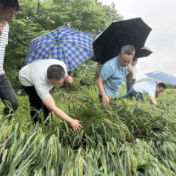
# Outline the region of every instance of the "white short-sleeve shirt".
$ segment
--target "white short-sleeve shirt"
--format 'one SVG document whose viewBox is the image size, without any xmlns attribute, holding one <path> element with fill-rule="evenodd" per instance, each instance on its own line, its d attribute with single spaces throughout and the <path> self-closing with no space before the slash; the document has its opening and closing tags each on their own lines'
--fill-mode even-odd
<svg viewBox="0 0 176 176">
<path fill-rule="evenodd" d="M 147 94 L 147 95 L 155 97 L 156 93 L 156 88 L 157 84 L 153 82 L 141 82 L 134 84 L 134 86 L 133 87 L 135 91 L 143 94 Z"/>
<path fill-rule="evenodd" d="M 59 65 L 63 67 L 65 71 L 66 75 L 67 73 L 67 71 L 65 63 L 61 61 L 54 59 L 45 59 L 43 60 L 37 60 L 25 66 L 20 70 L 19 77 L 20 81 L 23 86 L 34 86 L 37 92 L 37 93 L 41 99 L 45 99 L 49 97 L 50 95 L 49 91 L 54 87 L 50 85 L 47 79 L 47 69 L 52 65 Z"/>
</svg>

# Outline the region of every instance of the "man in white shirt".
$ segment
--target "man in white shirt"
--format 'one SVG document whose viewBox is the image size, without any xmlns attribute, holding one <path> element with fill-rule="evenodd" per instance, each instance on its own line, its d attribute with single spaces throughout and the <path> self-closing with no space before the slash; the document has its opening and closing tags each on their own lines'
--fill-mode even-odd
<svg viewBox="0 0 176 176">
<path fill-rule="evenodd" d="M 122 98 L 126 98 L 130 97 L 130 98 L 134 96 L 137 98 L 135 99 L 142 99 L 140 100 L 144 101 L 142 94 L 146 94 L 150 96 L 150 99 L 153 104 L 157 104 L 156 98 L 154 97 L 156 97 L 165 90 L 166 86 L 164 83 L 160 83 L 157 85 L 156 83 L 152 82 L 141 82 L 134 84 L 134 85 L 126 94 L 122 95 L 121 99 Z"/>
<path fill-rule="evenodd" d="M 130 90 L 135 83 L 136 79 L 137 71 L 136 65 L 138 62 L 137 58 L 135 58 L 135 55 L 132 62 L 133 70 L 133 78 L 129 83 L 128 81 L 126 82 L 127 88 L 127 92 Z"/>
<path fill-rule="evenodd" d="M 67 75 L 67 72 L 66 65 L 62 62 L 58 60 L 54 59 L 44 59 L 42 60 L 37 60 L 25 66 L 20 70 L 19 77 L 21 83 L 26 93 L 28 94 L 30 103 L 31 113 L 30 111 L 31 117 L 36 124 L 37 121 L 41 122 L 41 120 L 38 112 L 42 109 L 44 113 L 44 117 L 46 121 L 47 118 L 49 113 L 52 111 L 56 114 L 55 115 L 68 122 L 69 122 L 75 132 L 77 132 L 81 126 L 80 121 L 78 120 L 73 119 L 63 112 L 63 111 L 56 107 L 55 103 L 49 91 L 54 87 L 57 87 L 63 84 L 64 80 L 68 83 L 72 83 L 73 81 L 72 77 Z"/>
<path fill-rule="evenodd" d="M 3 67 L 5 52 L 5 48 L 8 43 L 8 40 L 9 26 L 7 22 L 13 19 L 14 17 L 18 12 L 20 7 L 19 8 L 19 4 L 17 0 L 0 0 L 0 97 L 2 101 L 5 105 L 9 105 L 4 108 L 4 114 L 7 115 L 12 114 L 11 109 L 13 109 L 15 112 L 18 106 L 18 101 L 17 99 L 14 91 L 11 84 L 5 74 Z M 12 116 L 8 116 L 8 119 L 12 118 L 10 117 Z M 8 108 L 11 106 L 12 108 Z"/>
</svg>

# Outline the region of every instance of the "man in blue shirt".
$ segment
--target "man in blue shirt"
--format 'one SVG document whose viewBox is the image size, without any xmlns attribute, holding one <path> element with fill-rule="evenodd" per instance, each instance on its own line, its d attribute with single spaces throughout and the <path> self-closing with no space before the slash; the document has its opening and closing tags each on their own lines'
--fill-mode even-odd
<svg viewBox="0 0 176 176">
<path fill-rule="evenodd" d="M 126 76 L 127 81 L 129 82 L 132 80 L 133 76 L 133 66 L 129 66 L 135 54 L 135 50 L 133 46 L 131 45 L 127 45 L 122 47 L 120 52 L 119 56 L 115 57 L 108 61 L 104 64 L 101 72 L 99 77 L 97 81 L 97 83 L 99 90 L 99 94 L 102 99 L 102 102 L 105 103 L 109 103 L 109 97 L 116 99 L 117 95 L 119 92 L 121 86 Z"/>
</svg>

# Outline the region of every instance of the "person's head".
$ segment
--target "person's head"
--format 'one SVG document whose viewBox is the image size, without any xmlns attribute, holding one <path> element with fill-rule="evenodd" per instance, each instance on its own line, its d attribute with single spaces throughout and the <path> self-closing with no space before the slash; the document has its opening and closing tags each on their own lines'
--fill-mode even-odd
<svg viewBox="0 0 176 176">
<path fill-rule="evenodd" d="M 63 67 L 59 65 L 51 65 L 47 70 L 47 78 L 49 82 L 53 87 L 57 87 L 63 84 L 65 76 L 65 71 Z"/>
<path fill-rule="evenodd" d="M 119 57 L 119 61 L 122 67 L 124 67 L 128 66 L 131 62 L 135 54 L 135 50 L 133 46 L 131 45 L 125 45 L 127 46 L 123 46 L 120 51 Z"/>
<path fill-rule="evenodd" d="M 19 0 L 0 0 L 0 19 L 1 21 L 5 21 L 7 22 L 13 19 L 20 9 L 20 7 L 18 1 Z"/>
<path fill-rule="evenodd" d="M 132 61 L 132 66 L 134 66 L 138 63 L 138 59 L 134 57 Z"/>
<path fill-rule="evenodd" d="M 156 87 L 156 94 L 158 95 L 163 92 L 166 88 L 166 85 L 163 83 L 159 83 Z"/>
</svg>

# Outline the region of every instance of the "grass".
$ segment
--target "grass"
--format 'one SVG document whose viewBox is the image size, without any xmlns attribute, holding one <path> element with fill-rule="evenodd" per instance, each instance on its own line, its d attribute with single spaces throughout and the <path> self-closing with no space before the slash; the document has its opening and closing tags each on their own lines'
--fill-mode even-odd
<svg viewBox="0 0 176 176">
<path fill-rule="evenodd" d="M 176 95 L 176 89 L 170 89 L 164 91 L 157 99 L 158 104 L 154 105 L 150 103 L 148 96 L 144 96 L 145 102 L 127 99 L 114 101 L 113 99 L 109 105 L 101 103 L 98 94 L 97 86 L 80 87 L 79 91 L 63 90 L 55 90 L 52 94 L 58 107 L 68 114 L 73 118 L 81 120 L 83 127 L 78 133 L 74 133 L 71 126 L 54 115 L 54 121 L 49 123 L 47 126 L 40 124 L 34 125 L 30 117 L 29 106 L 29 102 L 27 96 L 18 96 L 19 107 L 11 121 L 9 121 L 1 114 L 0 119 L 0 175 L 46 175 L 67 176 L 71 175 L 88 176 L 94 175 L 115 176 L 141 176 L 145 175 L 171 176 L 176 174 L 176 138 L 175 140 L 176 133 L 176 103 L 175 99 Z M 120 96 L 126 92 L 125 84 L 123 85 L 118 96 Z M 1 113 L 3 108 L 1 103 Z"/>
</svg>

